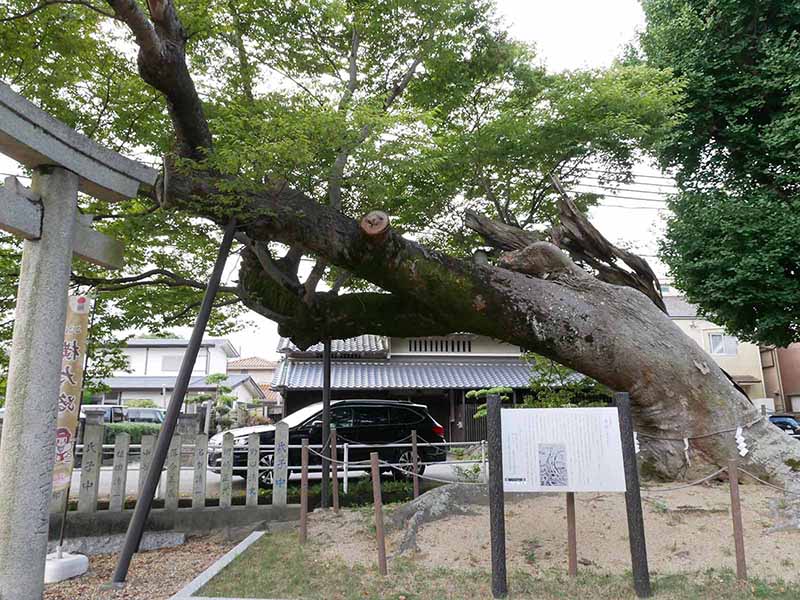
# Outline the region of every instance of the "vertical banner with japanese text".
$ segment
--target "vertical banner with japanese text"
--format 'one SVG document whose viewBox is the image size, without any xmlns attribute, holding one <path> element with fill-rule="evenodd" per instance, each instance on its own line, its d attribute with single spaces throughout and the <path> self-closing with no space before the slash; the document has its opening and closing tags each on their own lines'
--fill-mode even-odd
<svg viewBox="0 0 800 600">
<path fill-rule="evenodd" d="M 61 382 L 58 400 L 58 416 L 56 432 L 56 452 L 54 470 L 53 493 L 63 491 L 69 486 L 74 460 L 74 440 L 79 419 L 79 409 L 81 390 L 83 382 L 83 371 L 87 348 L 89 315 L 91 308 L 91 300 L 85 296 L 69 296 L 62 356 Z"/>
</svg>

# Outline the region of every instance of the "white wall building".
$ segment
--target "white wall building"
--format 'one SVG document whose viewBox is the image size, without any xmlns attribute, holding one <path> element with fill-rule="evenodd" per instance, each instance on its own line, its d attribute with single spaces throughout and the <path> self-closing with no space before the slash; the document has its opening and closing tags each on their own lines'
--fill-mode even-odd
<svg viewBox="0 0 800 600">
<path fill-rule="evenodd" d="M 188 345 L 188 340 L 176 339 L 154 339 L 136 338 L 128 341 L 124 351 L 128 361 L 128 368 L 117 372 L 103 382 L 111 391 L 95 396 L 94 401 L 105 404 L 124 404 L 135 399 L 148 399 L 165 408 L 171 396 L 184 354 Z M 205 338 L 202 343 L 189 385 L 188 396 L 214 392 L 217 386 L 206 382 L 208 375 L 220 373 L 230 375 L 222 385 L 232 388 L 231 394 L 237 397 L 236 403 L 251 403 L 265 400 L 264 392 L 249 374 L 228 373 L 228 361 L 240 355 L 226 338 Z"/>
</svg>

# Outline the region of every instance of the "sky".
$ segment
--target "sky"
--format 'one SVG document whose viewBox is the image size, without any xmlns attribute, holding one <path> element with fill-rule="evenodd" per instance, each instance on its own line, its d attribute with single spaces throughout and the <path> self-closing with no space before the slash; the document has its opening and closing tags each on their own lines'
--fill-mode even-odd
<svg viewBox="0 0 800 600">
<path fill-rule="evenodd" d="M 540 0 L 497 0 L 498 11 L 514 38 L 535 44 L 540 59 L 549 70 L 558 71 L 580 68 L 601 68 L 609 65 L 644 24 L 644 17 L 638 0 L 560 0 L 556 2 Z M 629 195 L 644 199 L 609 198 L 601 203 L 605 206 L 592 208 L 589 216 L 594 225 L 613 243 L 631 248 L 643 255 L 660 272 L 664 271 L 654 258 L 657 248 L 657 240 L 663 230 L 663 204 L 653 201 L 657 194 L 642 192 Z M 246 328 L 229 336 L 233 344 L 245 356 L 261 356 L 265 358 L 277 358 L 275 351 L 278 341 L 277 327 L 274 323 L 251 312 Z M 638 188 L 653 191 L 664 191 L 654 185 L 668 183 L 655 177 L 662 175 L 650 165 L 643 164 L 636 167 L 636 172 L 653 177 L 637 177 L 637 181 L 646 182 Z M 234 282 L 238 265 L 229 261 L 223 278 L 226 283 Z M 15 164 L 0 155 L 0 172 L 17 172 Z M 185 336 L 189 333 L 187 329 L 177 331 Z"/>
</svg>

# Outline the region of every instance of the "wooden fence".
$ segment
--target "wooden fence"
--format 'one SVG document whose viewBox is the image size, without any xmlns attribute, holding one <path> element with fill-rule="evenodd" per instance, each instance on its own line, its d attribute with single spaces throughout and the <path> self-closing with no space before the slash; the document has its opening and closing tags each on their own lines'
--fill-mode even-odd
<svg viewBox="0 0 800 600">
<path fill-rule="evenodd" d="M 245 475 L 244 505 L 255 506 L 259 504 L 259 475 L 272 470 L 272 505 L 286 507 L 288 474 L 288 426 L 279 423 L 276 429 L 276 444 L 269 446 L 259 445 L 259 434 L 250 434 L 246 446 L 234 446 L 234 437 L 230 432 L 224 435 L 221 447 L 211 447 L 214 455 L 221 454 L 220 466 L 208 467 L 209 443 L 208 435 L 185 433 L 173 437 L 159 487 L 158 497 L 163 499 L 164 508 L 172 510 L 205 508 L 209 499 L 223 509 L 231 507 L 233 503 L 233 475 Z M 103 423 L 86 423 L 83 444 L 75 450 L 80 462 L 73 475 L 73 487 L 68 495 L 70 500 L 77 500 L 77 512 L 89 513 L 104 510 L 120 512 L 141 494 L 146 472 L 150 467 L 157 436 L 149 435 L 143 436 L 140 444 L 130 444 L 130 435 L 123 433 L 116 435 L 113 445 L 103 445 L 105 428 Z M 209 494 L 208 470 L 219 473 L 218 494 Z M 66 493 L 54 495 L 51 507 L 52 512 L 63 510 L 63 503 L 67 501 Z M 273 465 L 260 464 L 261 452 L 267 452 L 273 456 Z M 240 464 L 234 472 L 234 455 L 246 458 L 246 466 Z M 131 485 L 133 472 L 138 477 L 138 485 Z M 191 477 L 180 478 L 186 471 L 191 472 Z"/>
</svg>

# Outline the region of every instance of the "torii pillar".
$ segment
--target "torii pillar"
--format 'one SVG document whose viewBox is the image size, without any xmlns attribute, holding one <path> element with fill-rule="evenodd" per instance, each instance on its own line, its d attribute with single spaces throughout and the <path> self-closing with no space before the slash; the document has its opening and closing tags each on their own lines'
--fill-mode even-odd
<svg viewBox="0 0 800 600">
<path fill-rule="evenodd" d="M 35 170 L 30 191 L 10 177 L 0 189 L 0 228 L 24 239 L 6 396 L 6 409 L 0 448 L 0 600 L 34 600 L 42 597 L 55 449 L 55 431 L 69 280 L 73 256 L 110 268 L 122 267 L 122 244 L 91 229 L 91 218 L 77 213 L 78 190 L 104 200 L 118 200 L 135 196 L 141 188 L 152 187 L 158 175 L 155 171 L 101 147 L 50 116 L 0 82 L 0 151 Z"/>
</svg>

